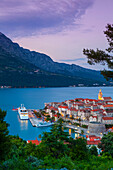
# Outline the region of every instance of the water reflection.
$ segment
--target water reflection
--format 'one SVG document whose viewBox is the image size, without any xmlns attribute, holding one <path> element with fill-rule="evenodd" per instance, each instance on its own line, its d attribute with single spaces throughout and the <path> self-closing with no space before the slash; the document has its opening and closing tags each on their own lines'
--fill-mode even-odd
<svg viewBox="0 0 113 170">
<path fill-rule="evenodd" d="M 18 116 L 18 120 L 20 124 L 20 129 L 23 130 L 28 130 L 28 120 L 20 120 L 19 115 Z"/>
</svg>

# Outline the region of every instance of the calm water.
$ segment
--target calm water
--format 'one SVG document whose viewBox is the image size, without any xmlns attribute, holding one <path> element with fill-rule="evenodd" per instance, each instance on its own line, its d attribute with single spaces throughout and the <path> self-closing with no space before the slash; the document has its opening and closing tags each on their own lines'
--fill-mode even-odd
<svg viewBox="0 0 113 170">
<path fill-rule="evenodd" d="M 1 108 L 7 111 L 6 121 L 10 124 L 9 130 L 10 134 L 14 135 L 18 135 L 22 138 L 26 140 L 33 140 L 37 137 L 44 131 L 49 131 L 50 128 L 40 128 L 32 127 L 31 123 L 28 121 L 20 121 L 17 112 L 14 112 L 12 111 L 13 105 L 15 109 L 16 108 L 20 106 L 22 104 L 24 104 L 26 108 L 31 109 L 39 109 L 44 108 L 44 103 L 48 102 L 59 101 L 59 102 L 64 101 L 69 99 L 80 98 L 80 97 L 85 98 L 92 98 L 97 99 L 98 93 L 100 89 L 100 87 L 78 87 L 72 88 L 74 87 L 71 87 L 67 88 L 45 88 L 29 89 L 31 88 L 25 89 L 0 89 L 0 108 Z M 113 87 L 102 87 L 103 96 L 111 96 L 113 99 Z"/>
</svg>

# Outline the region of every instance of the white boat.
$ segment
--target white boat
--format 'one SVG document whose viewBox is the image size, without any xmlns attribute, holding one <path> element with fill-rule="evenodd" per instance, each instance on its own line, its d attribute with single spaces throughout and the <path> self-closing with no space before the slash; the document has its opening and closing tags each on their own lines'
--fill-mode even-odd
<svg viewBox="0 0 113 170">
<path fill-rule="evenodd" d="M 20 105 L 22 106 L 18 108 L 18 114 L 19 112 L 20 119 L 25 120 L 29 119 L 28 118 L 28 112 L 26 108 L 25 108 L 23 104 Z"/>
<path fill-rule="evenodd" d="M 40 127 L 51 126 L 55 123 L 51 122 L 48 122 L 44 121 L 45 122 L 39 122 L 36 127 Z"/>
</svg>

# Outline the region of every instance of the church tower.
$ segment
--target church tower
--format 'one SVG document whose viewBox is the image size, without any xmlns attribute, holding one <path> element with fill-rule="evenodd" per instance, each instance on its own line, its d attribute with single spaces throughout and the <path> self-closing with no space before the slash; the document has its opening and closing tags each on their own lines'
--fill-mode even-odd
<svg viewBox="0 0 113 170">
<path fill-rule="evenodd" d="M 98 96 L 98 100 L 104 100 L 103 95 L 101 89 L 100 90 Z"/>
</svg>

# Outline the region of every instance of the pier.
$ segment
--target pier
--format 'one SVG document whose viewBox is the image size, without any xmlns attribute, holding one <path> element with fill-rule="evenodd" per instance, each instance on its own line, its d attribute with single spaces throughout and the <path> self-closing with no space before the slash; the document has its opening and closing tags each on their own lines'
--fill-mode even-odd
<svg viewBox="0 0 113 170">
<path fill-rule="evenodd" d="M 28 112 L 28 116 L 31 123 L 33 127 L 36 127 L 39 121 L 37 117 L 35 115 L 31 109 L 29 109 Z"/>
</svg>

